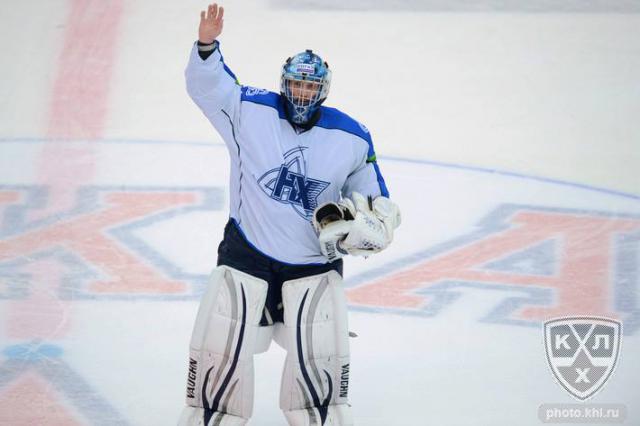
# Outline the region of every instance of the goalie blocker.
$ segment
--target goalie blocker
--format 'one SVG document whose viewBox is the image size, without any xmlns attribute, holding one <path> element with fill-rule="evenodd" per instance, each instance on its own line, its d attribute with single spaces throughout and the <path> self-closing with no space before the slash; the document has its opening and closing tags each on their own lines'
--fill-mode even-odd
<svg viewBox="0 0 640 426">
<path fill-rule="evenodd" d="M 187 406 L 183 411 L 179 425 L 225 426 L 244 425 L 252 415 L 254 382 L 253 371 L 253 355 L 267 349 L 273 337 L 287 352 L 280 392 L 280 405 L 290 425 L 352 425 L 348 396 L 349 370 L 349 350 L 346 301 L 342 285 L 340 261 L 324 265 L 284 265 L 249 248 L 234 224 L 230 222 L 225 231 L 225 238 L 219 250 L 219 266 L 212 272 L 207 290 L 201 301 L 191 340 L 186 395 Z M 245 273 L 250 267 L 261 277 Z M 229 264 L 236 261 L 236 267 Z"/>
</svg>

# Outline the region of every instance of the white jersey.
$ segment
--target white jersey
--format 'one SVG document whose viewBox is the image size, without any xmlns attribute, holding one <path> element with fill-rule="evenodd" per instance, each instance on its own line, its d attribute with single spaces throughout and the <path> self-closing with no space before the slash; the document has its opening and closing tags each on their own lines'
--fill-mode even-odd
<svg viewBox="0 0 640 426">
<path fill-rule="evenodd" d="M 386 187 L 377 165 L 370 135 L 366 127 L 336 109 L 322 106 L 319 120 L 310 130 L 298 133 L 286 119 L 283 102 L 280 95 L 269 91 L 240 85 L 234 75 L 225 64 L 218 48 L 205 60 L 201 59 L 194 44 L 186 71 L 187 91 L 224 140 L 229 152 L 231 161 L 230 180 L 230 216 L 246 239 L 254 248 L 273 259 L 290 264 L 327 263 L 327 258 L 323 256 L 311 220 L 314 209 L 324 202 L 340 200 L 341 196 L 347 197 L 354 191 L 375 197 L 381 195 L 388 196 Z"/>
</svg>

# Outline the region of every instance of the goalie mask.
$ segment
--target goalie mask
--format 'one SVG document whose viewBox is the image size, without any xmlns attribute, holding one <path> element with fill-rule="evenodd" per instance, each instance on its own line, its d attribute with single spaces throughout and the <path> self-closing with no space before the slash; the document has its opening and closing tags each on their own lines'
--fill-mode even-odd
<svg viewBox="0 0 640 426">
<path fill-rule="evenodd" d="M 282 68 L 281 77 L 281 91 L 289 120 L 294 124 L 303 125 L 307 123 L 319 109 L 326 98 L 330 89 L 331 74 L 328 64 L 310 50 L 305 51 L 287 59 Z"/>
</svg>

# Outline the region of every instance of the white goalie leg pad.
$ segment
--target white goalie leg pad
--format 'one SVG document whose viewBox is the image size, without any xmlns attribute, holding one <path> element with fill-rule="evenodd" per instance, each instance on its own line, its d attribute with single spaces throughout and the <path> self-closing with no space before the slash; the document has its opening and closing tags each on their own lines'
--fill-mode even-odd
<svg viewBox="0 0 640 426">
<path fill-rule="evenodd" d="M 254 385 L 253 356 L 256 349 L 256 338 L 267 292 L 267 282 L 227 266 L 218 266 L 211 274 L 207 290 L 202 299 L 196 318 L 190 345 L 190 354 L 186 398 L 187 405 L 180 419 L 179 426 L 210 425 L 232 426 L 245 424 L 252 414 Z"/>
<path fill-rule="evenodd" d="M 183 409 L 178 425 L 180 426 L 184 425 L 195 426 L 244 426 L 248 423 L 246 418 L 239 417 L 224 413 L 217 412 L 213 413 L 206 425 L 205 423 L 204 410 L 205 409 L 197 407 L 188 406 Z"/>
<path fill-rule="evenodd" d="M 329 405 L 327 408 L 327 414 L 323 424 L 318 411 L 317 409 L 309 408 L 298 410 L 287 411 L 285 414 L 288 424 L 292 426 L 308 426 L 331 425 L 353 425 L 351 410 L 350 406 L 346 404 L 341 404 L 337 405 Z"/>
<path fill-rule="evenodd" d="M 353 424 L 348 398 L 349 373 L 350 365 L 346 299 L 340 275 L 335 270 L 322 274 L 285 282 L 282 287 L 282 294 L 284 313 L 283 343 L 287 350 L 287 356 L 281 384 L 280 406 L 290 424 L 295 426 L 320 425 L 349 426 Z"/>
</svg>

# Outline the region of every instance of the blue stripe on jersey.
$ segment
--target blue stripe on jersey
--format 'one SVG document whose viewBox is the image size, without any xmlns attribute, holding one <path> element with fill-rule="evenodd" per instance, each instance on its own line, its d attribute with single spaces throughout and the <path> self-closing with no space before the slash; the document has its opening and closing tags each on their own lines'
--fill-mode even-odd
<svg viewBox="0 0 640 426">
<path fill-rule="evenodd" d="M 370 134 L 366 128 L 355 120 L 337 109 L 323 106 L 321 109 L 321 114 L 320 118 L 316 124 L 316 126 L 328 129 L 334 129 L 341 130 L 359 137 L 367 142 L 369 146 L 368 157 L 375 155 Z"/>
<path fill-rule="evenodd" d="M 286 115 L 281 101 L 280 100 L 280 95 L 276 93 L 268 91 L 264 89 L 260 89 L 248 86 L 241 86 L 241 101 L 246 101 L 270 107 L 276 109 L 278 112 L 280 119 L 286 119 Z"/>
<path fill-rule="evenodd" d="M 319 266 L 326 265 L 326 263 L 316 263 L 296 264 L 285 262 L 277 259 L 265 253 L 260 250 L 249 240 L 240 226 L 238 222 L 234 217 L 230 217 L 230 219 L 235 228 L 237 229 L 244 240 L 254 251 L 267 258 L 273 261 L 278 262 L 285 265 L 292 266 Z"/>
<path fill-rule="evenodd" d="M 375 153 L 370 133 L 366 127 L 344 113 L 337 109 L 323 106 L 321 109 L 322 113 L 317 126 L 329 129 L 336 129 L 341 130 L 359 137 L 368 143 L 368 159 L 373 158 L 372 164 L 374 168 L 382 196 L 389 197 L 389 193 L 382 175 L 375 159 Z"/>
<path fill-rule="evenodd" d="M 375 153 L 370 133 L 366 127 L 344 113 L 334 108 L 322 106 L 321 109 L 321 117 L 315 125 L 322 128 L 340 130 L 358 137 L 367 142 L 368 146 L 368 151 L 367 158 L 375 158 Z M 241 91 L 241 101 L 246 101 L 270 107 L 277 110 L 280 119 L 286 119 L 286 115 L 281 100 L 281 95 L 266 90 L 246 86 L 242 86 Z M 382 195 L 389 198 L 389 193 L 383 177 L 377 164 L 374 159 L 372 162 L 380 189 Z"/>
<path fill-rule="evenodd" d="M 382 197 L 383 196 L 389 198 L 389 193 L 384 180 L 380 171 L 380 170 L 378 165 L 376 161 L 372 162 L 374 169 L 376 173 L 378 183 L 380 187 Z"/>
<path fill-rule="evenodd" d="M 233 73 L 227 65 L 223 62 L 223 67 L 226 72 L 234 79 L 237 84 L 238 82 L 238 80 L 234 73 Z"/>
<path fill-rule="evenodd" d="M 216 45 L 215 48 L 219 51 L 220 55 L 220 61 L 221 61 L 223 65 L 223 69 L 234 79 L 237 84 L 239 84 L 236 76 L 226 64 L 224 61 L 224 58 L 220 49 L 220 43 L 217 41 L 215 41 Z"/>
</svg>

